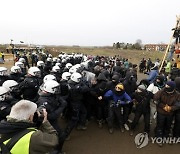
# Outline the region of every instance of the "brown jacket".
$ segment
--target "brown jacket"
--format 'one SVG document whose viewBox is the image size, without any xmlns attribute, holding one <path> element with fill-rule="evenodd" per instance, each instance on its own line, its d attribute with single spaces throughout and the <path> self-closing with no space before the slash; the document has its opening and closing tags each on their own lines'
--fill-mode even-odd
<svg viewBox="0 0 180 154">
<path fill-rule="evenodd" d="M 157 92 L 154 96 L 154 101 L 157 101 L 158 102 L 157 107 L 157 111 L 162 114 L 171 115 L 173 114 L 174 110 L 176 110 L 177 106 L 176 108 L 175 103 L 179 102 L 180 100 L 180 94 L 176 91 L 175 91 L 171 94 L 166 93 L 164 90 L 164 87 L 163 89 Z M 172 107 L 172 110 L 169 112 L 166 111 L 162 108 L 164 108 L 166 104 L 171 107 Z"/>
<path fill-rule="evenodd" d="M 51 151 L 58 145 L 58 138 L 56 130 L 54 129 L 48 121 L 47 121 L 41 125 L 40 129 L 32 134 L 30 141 L 30 146 L 29 153 L 32 154 L 45 154 Z"/>
</svg>

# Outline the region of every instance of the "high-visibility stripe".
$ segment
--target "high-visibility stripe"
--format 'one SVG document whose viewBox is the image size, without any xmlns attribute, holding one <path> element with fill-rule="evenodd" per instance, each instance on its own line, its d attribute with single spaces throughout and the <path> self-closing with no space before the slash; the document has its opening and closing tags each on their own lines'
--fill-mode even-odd
<svg viewBox="0 0 180 154">
<path fill-rule="evenodd" d="M 26 134 L 16 142 L 16 143 L 13 147 L 10 152 L 13 154 L 29 154 L 29 150 L 31 135 L 37 130 L 35 129 L 30 132 Z M 5 140 L 4 144 L 7 144 L 10 139 L 6 141 Z"/>
</svg>

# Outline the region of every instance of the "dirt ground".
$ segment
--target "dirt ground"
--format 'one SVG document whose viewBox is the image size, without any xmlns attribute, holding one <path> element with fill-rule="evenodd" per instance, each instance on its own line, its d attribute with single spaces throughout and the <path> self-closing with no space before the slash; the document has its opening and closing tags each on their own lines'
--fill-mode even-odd
<svg viewBox="0 0 180 154">
<path fill-rule="evenodd" d="M 88 125 L 88 129 L 86 131 L 82 131 L 74 130 L 73 131 L 70 136 L 71 136 L 70 140 L 65 142 L 63 150 L 68 154 L 168 154 L 172 153 L 175 154 L 179 154 L 180 146 L 179 144 L 175 144 L 171 145 L 167 144 L 162 147 L 160 147 L 156 144 L 152 144 L 151 142 L 145 147 L 140 149 L 136 148 L 136 146 L 134 142 L 134 138 L 137 133 L 142 132 L 143 128 L 142 129 L 142 124 L 137 128 L 138 130 L 135 134 L 134 136 L 130 136 L 128 131 L 124 132 L 126 133 L 121 133 L 120 130 L 116 129 L 113 134 L 109 134 L 108 129 L 106 124 L 102 129 L 98 128 L 98 126 L 95 121 L 91 121 Z M 153 136 L 153 131 L 152 134 Z"/>
<path fill-rule="evenodd" d="M 14 59 L 12 54 L 7 54 L 9 55 L 5 55 L 5 63 L 4 64 L 0 64 L 0 67 L 4 66 L 2 67 L 7 67 L 9 70 L 14 64 L 13 58 Z"/>
</svg>

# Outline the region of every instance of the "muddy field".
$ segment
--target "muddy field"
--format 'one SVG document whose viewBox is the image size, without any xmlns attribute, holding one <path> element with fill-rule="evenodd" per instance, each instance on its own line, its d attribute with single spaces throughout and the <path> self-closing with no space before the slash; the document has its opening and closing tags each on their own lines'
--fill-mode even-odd
<svg viewBox="0 0 180 154">
<path fill-rule="evenodd" d="M 91 121 L 88 125 L 88 129 L 86 131 L 82 131 L 74 130 L 70 136 L 71 136 L 70 140 L 65 142 L 65 144 L 63 150 L 68 154 L 168 154 L 172 153 L 175 154 L 179 154 L 180 149 L 180 145 L 178 144 L 171 145 L 167 144 L 162 147 L 160 147 L 156 144 L 152 144 L 151 142 L 145 147 L 140 149 L 136 148 L 136 146 L 134 142 L 134 138 L 137 133 L 142 132 L 143 128 L 142 124 L 140 124 L 134 136 L 130 136 L 128 131 L 124 132 L 126 133 L 121 133 L 120 130 L 116 129 L 113 134 L 109 134 L 108 129 L 106 124 L 102 129 L 98 128 L 98 126 L 95 121 Z M 151 133 L 153 136 L 153 129 Z"/>
</svg>

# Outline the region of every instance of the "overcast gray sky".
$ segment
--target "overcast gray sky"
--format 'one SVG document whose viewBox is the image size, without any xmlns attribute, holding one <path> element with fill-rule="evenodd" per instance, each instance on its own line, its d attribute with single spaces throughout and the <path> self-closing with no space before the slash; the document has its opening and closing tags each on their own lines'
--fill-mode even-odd
<svg viewBox="0 0 180 154">
<path fill-rule="evenodd" d="M 111 45 L 115 42 L 135 43 L 137 39 L 141 39 L 143 44 L 148 43 L 168 43 L 172 34 L 171 29 L 175 26 L 176 20 L 176 15 L 180 15 L 180 0 L 1 0 L 0 19 L 0 44 L 10 43 L 10 39 L 14 39 L 14 43 L 19 43 L 19 40 L 29 44 L 33 43 L 36 44 L 72 45 L 95 46 Z"/>
</svg>

